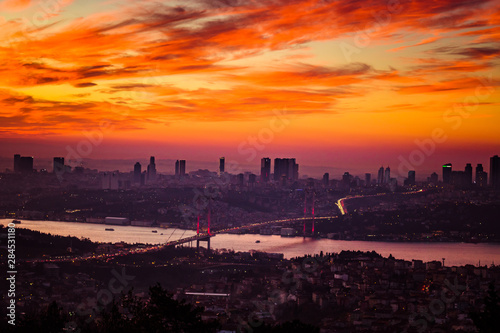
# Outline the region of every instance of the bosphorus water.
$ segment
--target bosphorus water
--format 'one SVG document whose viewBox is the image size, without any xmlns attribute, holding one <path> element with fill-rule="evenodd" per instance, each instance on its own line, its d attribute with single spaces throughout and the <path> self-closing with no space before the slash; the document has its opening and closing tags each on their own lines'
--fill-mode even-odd
<svg viewBox="0 0 500 333">
<path fill-rule="evenodd" d="M 408 260 L 419 259 L 424 261 L 439 260 L 445 259 L 445 266 L 473 264 L 471 265 L 488 265 L 500 263 L 500 243 L 474 243 L 402 242 L 353 241 L 322 239 L 315 239 L 298 237 L 286 238 L 276 235 L 240 234 L 219 234 L 211 239 L 211 248 L 228 249 L 236 251 L 244 251 L 255 250 L 276 253 L 283 253 L 286 258 L 311 254 L 338 252 L 346 250 L 374 251 L 386 257 L 392 254 L 395 258 Z M 82 237 L 98 242 L 115 242 L 161 244 L 169 240 L 174 240 L 191 236 L 195 234 L 194 230 L 167 229 L 151 227 L 121 226 L 85 223 L 49 221 L 40 221 L 22 220 L 21 224 L 17 225 L 18 229 L 26 228 L 56 235 Z M 12 221 L 11 219 L 0 219 L 0 224 L 6 225 Z M 106 228 L 113 228 L 115 231 L 105 231 Z"/>
</svg>

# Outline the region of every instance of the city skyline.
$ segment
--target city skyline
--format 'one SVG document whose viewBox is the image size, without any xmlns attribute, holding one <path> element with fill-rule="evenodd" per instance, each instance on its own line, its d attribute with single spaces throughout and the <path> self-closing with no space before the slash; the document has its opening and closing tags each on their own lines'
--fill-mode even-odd
<svg viewBox="0 0 500 333">
<path fill-rule="evenodd" d="M 159 150 L 190 160 L 211 161 L 223 154 L 243 163 L 258 164 L 253 154 L 293 156 L 299 160 L 315 161 L 313 165 L 336 166 L 349 169 L 363 162 L 370 171 L 384 160 L 395 171 L 402 158 L 408 160 L 431 141 L 434 148 L 415 169 L 434 169 L 445 160 L 463 164 L 468 159 L 487 164 L 478 156 L 492 156 L 500 150 L 496 127 L 500 120 L 497 110 L 499 104 L 498 15 L 500 3 L 492 1 L 443 1 L 431 4 L 401 1 L 371 1 L 364 6 L 359 2 L 297 1 L 251 2 L 247 3 L 194 1 L 187 4 L 175 1 L 134 3 L 126 2 L 58 2 L 54 5 L 29 1 L 2 1 L 0 20 L 2 42 L 0 50 L 4 75 L 0 81 L 1 130 L 2 157 L 26 150 L 25 155 L 65 156 L 81 147 L 83 158 L 102 159 L 122 159 L 138 155 L 156 155 Z"/>
<path fill-rule="evenodd" d="M 347 178 L 355 177 L 371 184 L 388 185 L 394 180 L 403 181 L 404 185 L 415 185 L 415 180 L 436 183 L 436 177 L 442 183 L 463 186 L 470 184 L 476 184 L 481 187 L 487 187 L 500 188 L 500 159 L 497 155 L 489 157 L 489 173 L 484 170 L 482 163 L 477 163 L 473 170 L 472 163 L 466 163 L 463 172 L 456 165 L 453 171 L 453 163 L 446 163 L 442 165 L 441 179 L 434 169 L 430 174 L 416 176 L 416 170 L 408 170 L 407 175 L 397 174 L 391 174 L 390 166 L 384 167 L 382 164 L 377 173 L 373 173 L 376 178 L 371 178 L 372 172 L 366 172 L 359 175 L 353 175 L 346 170 L 340 178 L 343 182 Z M 239 164 L 231 160 L 226 171 L 225 157 L 219 157 L 217 170 L 204 169 L 221 176 L 225 173 L 232 174 L 251 174 L 258 178 L 261 183 L 265 183 L 273 179 L 276 183 L 282 180 L 296 180 L 308 178 L 318 178 L 324 181 L 329 179 L 329 172 L 324 173 L 321 177 L 310 175 L 300 175 L 299 166 L 295 158 L 287 158 L 275 157 L 273 163 L 273 171 L 271 174 L 271 157 L 261 157 L 260 172 L 255 172 L 255 168 L 245 169 Z M 123 173 L 131 172 L 133 176 L 133 183 L 139 183 L 143 185 L 147 182 L 151 184 L 156 181 L 157 173 L 155 157 L 150 155 L 148 168 L 142 172 L 142 166 L 139 161 L 135 162 L 132 169 L 128 170 L 129 164 L 124 169 L 106 170 L 97 170 L 101 172 L 110 172 L 119 171 Z M 34 156 L 22 156 L 18 154 L 14 154 L 12 169 L 6 168 L 12 172 L 24 173 L 44 170 L 51 171 L 45 168 L 38 170 L 34 166 Z M 173 164 L 174 173 L 168 166 L 162 171 L 167 175 L 183 176 L 191 172 L 202 170 L 202 168 L 186 168 L 186 160 L 177 160 Z M 56 173 L 71 172 L 72 167 L 83 169 L 83 164 L 66 165 L 63 157 L 53 157 L 52 172 Z"/>
</svg>

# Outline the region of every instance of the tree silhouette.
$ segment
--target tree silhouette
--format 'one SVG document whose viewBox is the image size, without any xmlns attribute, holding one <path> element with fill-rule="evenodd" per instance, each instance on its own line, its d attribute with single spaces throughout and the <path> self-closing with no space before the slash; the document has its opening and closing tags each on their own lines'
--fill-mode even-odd
<svg viewBox="0 0 500 333">
<path fill-rule="evenodd" d="M 5 332 L 13 331 L 18 332 L 35 332 L 58 333 L 62 332 L 68 317 L 64 312 L 61 307 L 60 308 L 54 300 L 44 309 L 36 309 L 17 321 L 15 328 L 9 327 L 4 331 L 2 327 L 0 331 Z"/>
<path fill-rule="evenodd" d="M 206 322 L 202 321 L 201 316 L 203 309 L 187 303 L 183 300 L 178 301 L 158 284 L 149 288 L 149 299 L 143 300 L 133 295 L 132 291 L 111 302 L 105 309 L 88 317 L 72 317 L 67 313 L 54 301 L 45 309 L 35 309 L 16 322 L 16 326 L 0 323 L 0 332 L 31 332 L 58 333 L 64 332 L 95 333 L 154 333 L 167 332 L 184 333 L 215 332 L 219 325 L 218 321 Z"/>
<path fill-rule="evenodd" d="M 479 312 L 471 313 L 471 317 L 475 325 L 478 329 L 480 333 L 494 333 L 498 332 L 498 321 L 500 318 L 500 298 L 495 289 L 494 281 L 490 282 L 487 294 L 484 300 L 484 307 L 483 311 Z"/>
<path fill-rule="evenodd" d="M 133 296 L 132 291 L 122 297 L 119 303 L 113 303 L 108 311 L 103 312 L 99 327 L 101 332 L 118 332 L 122 333 L 131 332 L 174 332 L 183 333 L 214 332 L 218 326 L 217 322 L 204 323 L 201 319 L 202 308 L 192 306 L 184 301 L 177 301 L 159 284 L 149 288 L 149 300 L 144 302 L 137 297 Z"/>
</svg>

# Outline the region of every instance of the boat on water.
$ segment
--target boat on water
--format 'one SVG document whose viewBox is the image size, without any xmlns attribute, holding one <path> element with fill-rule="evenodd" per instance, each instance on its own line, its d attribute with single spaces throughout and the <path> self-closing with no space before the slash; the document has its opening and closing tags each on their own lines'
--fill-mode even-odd
<svg viewBox="0 0 500 333">
<path fill-rule="evenodd" d="M 21 224 L 21 221 L 19 220 L 13 220 L 12 223 L 17 224 Z"/>
<path fill-rule="evenodd" d="M 260 243 L 260 240 L 256 240 L 255 243 Z"/>
<path fill-rule="evenodd" d="M 114 229 L 112 228 L 105 228 L 105 231 L 114 231 Z"/>
<path fill-rule="evenodd" d="M 152 230 L 152 233 L 157 233 L 159 231 L 155 230 Z"/>
</svg>

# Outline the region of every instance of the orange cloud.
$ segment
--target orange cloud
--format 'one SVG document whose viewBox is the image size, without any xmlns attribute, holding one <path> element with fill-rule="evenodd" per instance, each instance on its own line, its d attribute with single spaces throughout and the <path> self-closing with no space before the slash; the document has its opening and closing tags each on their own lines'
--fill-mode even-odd
<svg viewBox="0 0 500 333">
<path fill-rule="evenodd" d="M 389 52 L 395 52 L 400 51 L 406 48 L 419 46 L 432 43 L 440 39 L 439 37 L 432 37 L 425 39 L 416 44 L 405 46 L 400 47 L 389 50 Z"/>
<path fill-rule="evenodd" d="M 31 6 L 33 1 L 29 0 L 5 0 L 0 2 L 0 10 L 5 11 L 19 11 L 24 10 Z"/>
<path fill-rule="evenodd" d="M 243 129 L 246 121 L 259 120 L 272 116 L 272 110 L 286 107 L 295 116 L 334 115 L 356 109 L 379 113 L 388 96 L 372 96 L 374 90 L 390 94 L 390 110 L 418 109 L 414 100 L 409 101 L 407 95 L 419 93 L 446 99 L 453 92 L 475 89 L 478 82 L 469 76 L 499 68 L 495 57 L 499 50 L 500 22 L 498 2 L 485 0 L 401 1 L 392 6 L 387 0 L 345 1 L 304 0 L 290 1 L 207 1 L 192 1 L 177 7 L 161 2 L 125 2 L 104 13 L 97 5 L 94 13 L 81 17 L 68 6 L 53 20 L 42 26 L 25 26 L 21 17 L 0 24 L 0 86 L 8 88 L 1 99 L 3 133 L 31 134 L 36 133 L 73 133 L 97 125 L 100 120 L 110 119 L 120 124 L 117 128 L 139 130 L 153 124 L 184 120 L 195 122 L 239 121 Z M 365 60 L 346 64 L 330 54 L 339 41 L 347 41 L 358 48 Z M 371 49 L 355 44 L 361 32 L 391 60 L 369 57 Z M 397 58 L 403 49 L 421 45 L 432 45 L 411 58 Z M 63 85 L 69 91 L 65 98 L 42 95 L 48 90 L 59 91 Z M 411 42 L 407 36 L 418 43 L 386 51 L 392 41 Z M 298 47 L 307 47 L 308 57 L 296 53 Z M 142 91 L 148 98 L 135 98 L 132 91 Z M 272 62 L 268 58 L 283 53 L 279 62 Z M 145 80 L 149 77 L 163 77 L 167 81 Z M 324 43 L 316 50 L 310 42 Z M 372 106 L 377 98 L 383 102 Z M 370 126 L 363 126 L 362 130 L 370 131 Z"/>
</svg>

